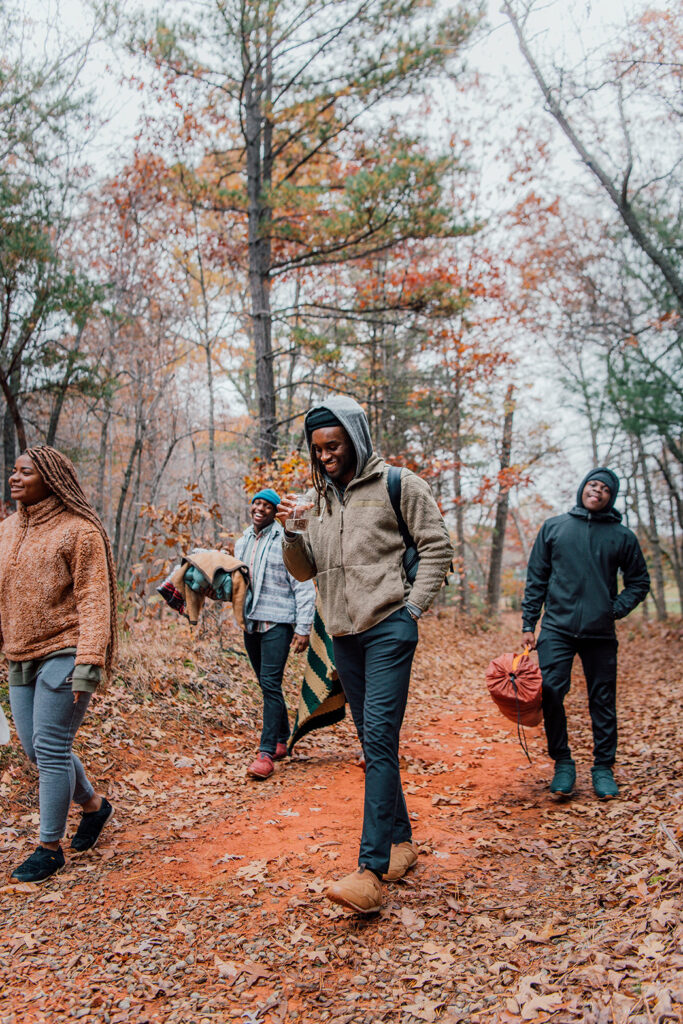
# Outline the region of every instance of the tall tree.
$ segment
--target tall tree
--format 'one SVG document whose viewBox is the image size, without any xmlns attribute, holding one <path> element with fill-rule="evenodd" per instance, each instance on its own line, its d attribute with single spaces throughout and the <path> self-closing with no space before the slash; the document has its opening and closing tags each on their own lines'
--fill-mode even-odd
<svg viewBox="0 0 683 1024">
<path fill-rule="evenodd" d="M 60 347 L 54 337 L 59 322 L 83 323 L 91 313 L 100 292 L 76 267 L 65 250 L 65 236 L 68 221 L 59 202 L 55 211 L 50 190 L 40 183 L 11 181 L 11 174 L 0 174 L 0 386 L 19 446 L 24 449 L 28 443 L 25 415 L 21 408 L 22 395 L 40 389 L 51 389 L 60 378 L 71 376 L 74 370 L 73 353 Z M 5 464 L 7 469 L 13 445 L 12 434 L 6 431 Z M 47 424 L 44 429 L 38 428 L 38 436 L 54 435 Z M 52 419 L 56 428 L 57 411 L 54 407 Z"/>
<path fill-rule="evenodd" d="M 505 398 L 505 407 L 500 452 L 500 466 L 498 476 L 498 493 L 489 564 L 486 601 L 487 614 L 495 616 L 498 612 L 500 600 L 502 566 L 509 505 L 510 482 L 507 478 L 511 463 L 512 441 L 514 409 L 514 386 L 509 383 Z"/>
<path fill-rule="evenodd" d="M 470 36 L 479 17 L 478 8 L 458 7 L 439 15 L 433 0 L 213 0 L 201 8 L 201 23 L 173 23 L 167 6 L 143 44 L 178 93 L 188 81 L 203 99 L 213 127 L 216 174 L 210 192 L 198 181 L 197 188 L 216 209 L 246 219 L 246 250 L 258 398 L 259 452 L 269 460 L 276 449 L 278 429 L 274 372 L 272 290 L 274 282 L 303 267 L 335 264 L 383 250 L 404 239 L 452 233 L 452 217 L 441 201 L 439 181 L 446 161 L 430 157 L 387 116 L 389 104 L 421 89 L 444 68 Z M 381 109 L 384 121 L 381 144 L 376 139 Z M 234 131 L 221 132 L 220 119 Z"/>
<path fill-rule="evenodd" d="M 98 15 L 77 42 L 55 38 L 56 27 L 37 18 L 29 23 L 23 6 L 10 1 L 0 7 L 3 56 L 0 83 L 0 388 L 5 401 L 4 444 L 5 471 L 12 461 L 16 440 L 24 448 L 28 441 L 27 425 L 21 399 L 26 392 L 64 388 L 74 378 L 74 361 L 68 348 L 56 341 L 73 327 L 76 335 L 98 296 L 86 273 L 79 272 L 68 246 L 74 211 L 74 194 L 80 183 L 74 168 L 89 133 L 90 102 L 78 82 L 93 40 L 102 22 Z M 54 437 L 60 413 L 58 400 L 46 425 L 35 424 L 34 434 Z"/>
</svg>

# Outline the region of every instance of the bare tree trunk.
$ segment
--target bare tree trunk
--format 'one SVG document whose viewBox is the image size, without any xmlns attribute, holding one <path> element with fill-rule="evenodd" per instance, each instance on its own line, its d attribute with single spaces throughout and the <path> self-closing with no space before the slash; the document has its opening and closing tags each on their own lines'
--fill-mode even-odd
<svg viewBox="0 0 683 1024">
<path fill-rule="evenodd" d="M 125 532 L 128 533 L 123 560 L 119 567 L 119 576 L 123 579 L 127 578 L 132 562 L 132 554 L 140 518 L 137 510 L 140 503 L 141 481 L 141 468 L 142 446 L 137 453 L 137 465 L 134 490 L 127 510 Z"/>
<path fill-rule="evenodd" d="M 213 365 L 211 345 L 207 339 L 205 349 L 207 370 L 208 404 L 209 423 L 208 430 L 209 443 L 208 447 L 210 494 L 210 502 L 214 505 L 218 505 L 218 493 L 215 446 L 215 403 L 214 388 Z M 212 524 L 214 543 L 218 545 L 219 535 L 219 521 L 212 516 Z"/>
<path fill-rule="evenodd" d="M 9 476 L 11 475 L 16 459 L 16 430 L 11 413 L 6 405 L 3 417 L 3 446 L 4 468 L 4 478 L 3 499 L 6 504 L 12 501 L 9 484 Z"/>
<path fill-rule="evenodd" d="M 115 519 L 113 548 L 114 562 L 119 565 L 119 548 L 121 540 L 123 514 L 137 457 L 142 449 L 144 428 L 139 425 L 138 432 L 130 453 L 120 492 Z"/>
<path fill-rule="evenodd" d="M 462 495 L 462 431 L 460 401 L 460 372 L 456 371 L 454 382 L 454 395 L 455 399 L 454 414 L 454 488 L 456 529 L 454 566 L 457 577 L 458 603 L 458 608 L 460 612 L 465 614 L 469 612 L 469 598 L 468 583 L 466 571 L 466 552 L 464 526 L 464 505 Z"/>
<path fill-rule="evenodd" d="M 81 324 L 78 329 L 73 348 L 68 352 L 65 369 L 52 407 L 46 439 L 46 445 L 54 446 L 59 422 L 65 399 L 73 373 L 75 361 L 75 357 L 79 352 L 85 324 Z"/>
<path fill-rule="evenodd" d="M 598 433 L 600 418 L 596 418 L 591 400 L 589 384 L 585 376 L 583 365 L 579 358 L 578 363 L 577 379 L 583 400 L 590 435 L 593 466 L 601 465 L 598 450 Z"/>
<path fill-rule="evenodd" d="M 156 502 L 162 478 L 177 445 L 182 438 L 176 434 L 176 423 L 174 418 L 173 423 L 173 435 L 169 443 L 162 461 L 158 465 L 154 475 L 146 503 L 153 506 Z M 140 560 L 147 543 L 144 537 L 138 543 L 138 549 L 136 555 L 136 560 Z M 134 539 L 134 535 L 131 541 L 131 551 Z"/>
<path fill-rule="evenodd" d="M 465 545 L 466 549 L 469 553 L 474 572 L 477 577 L 481 591 L 483 591 L 486 583 L 487 575 L 476 546 L 465 540 Z"/>
<path fill-rule="evenodd" d="M 0 387 L 4 395 L 8 412 L 13 423 L 20 451 L 24 451 L 28 447 L 26 431 L 22 415 L 16 398 L 21 384 L 21 360 L 14 358 L 12 362 L 12 367 L 8 378 L 0 367 Z M 13 457 L 12 466 L 14 461 Z"/>
<path fill-rule="evenodd" d="M 488 615 L 493 616 L 498 614 L 500 599 L 502 565 L 509 504 L 509 488 L 505 482 L 505 473 L 510 467 L 514 410 L 515 406 L 513 399 L 514 388 L 511 383 L 507 389 L 504 407 L 505 412 L 503 426 L 500 461 L 500 479 L 495 522 L 492 540 L 488 575 L 486 609 Z"/>
<path fill-rule="evenodd" d="M 101 424 L 97 474 L 96 493 L 96 509 L 103 520 L 105 513 L 104 504 L 104 486 L 108 448 L 108 430 L 111 416 L 111 412 L 108 406 L 106 414 Z"/>
<path fill-rule="evenodd" d="M 513 507 L 509 511 L 510 517 L 515 527 L 519 540 L 522 553 L 522 557 L 525 565 L 528 563 L 530 552 L 529 544 L 521 525 L 517 511 Z"/>
<path fill-rule="evenodd" d="M 295 381 L 295 373 L 299 355 L 299 347 L 294 339 L 290 346 L 289 357 L 286 378 L 286 406 L 285 419 L 288 425 L 290 431 L 293 418 Z M 295 335 L 300 325 L 300 297 L 301 289 L 300 274 L 297 274 L 295 284 L 294 307 L 294 316 L 292 330 L 292 335 Z"/>
<path fill-rule="evenodd" d="M 646 456 L 641 439 L 637 438 L 638 453 L 643 482 L 643 486 L 648 512 L 649 523 L 648 538 L 650 542 L 653 573 L 653 588 L 652 595 L 656 610 L 657 621 L 665 621 L 667 617 L 665 598 L 663 562 L 662 553 L 656 518 L 656 511 L 652 493 L 651 480 L 648 471 Z"/>
<path fill-rule="evenodd" d="M 668 454 L 669 447 L 664 445 L 660 455 L 654 455 L 668 488 L 669 494 L 669 509 L 671 529 L 672 547 L 671 563 L 674 568 L 679 595 L 680 608 L 683 613 L 683 539 L 679 540 L 677 533 L 677 528 L 683 530 L 683 499 L 677 486 L 674 474 L 675 467 L 670 466 Z"/>
<path fill-rule="evenodd" d="M 674 502 L 673 495 L 669 492 L 669 511 L 672 545 L 671 562 L 673 569 L 679 596 L 679 604 L 680 610 L 683 614 L 683 560 L 681 556 L 683 549 L 683 544 L 680 549 L 677 534 L 676 512 Z"/>
<path fill-rule="evenodd" d="M 683 497 L 678 489 L 672 468 L 669 463 L 667 451 L 670 450 L 667 446 L 662 449 L 661 458 L 655 456 L 657 462 L 667 484 L 672 501 L 675 505 L 679 527 L 683 530 Z"/>
<path fill-rule="evenodd" d="M 196 204 L 193 203 L 192 210 L 195 229 L 195 239 L 198 274 L 197 280 L 201 291 L 202 305 L 201 325 L 198 325 L 206 362 L 208 398 L 208 449 L 209 471 L 209 502 L 214 505 L 218 503 L 218 493 L 215 448 L 215 405 L 213 359 L 213 344 L 217 340 L 211 326 L 210 301 L 207 291 L 201 238 Z M 218 523 L 214 518 L 213 525 L 214 543 L 218 542 Z"/>
<path fill-rule="evenodd" d="M 264 115 L 264 105 L 270 100 L 271 86 L 270 77 L 272 73 L 270 55 L 266 55 L 265 66 L 251 66 L 251 56 L 245 50 L 242 57 L 245 65 L 244 100 L 245 113 L 244 118 L 247 175 L 249 278 L 254 345 L 259 428 L 258 449 L 260 457 L 267 462 L 272 461 L 277 446 L 277 434 L 272 342 L 272 326 L 270 296 L 271 241 L 270 236 L 272 212 L 266 194 L 270 187 L 272 171 L 272 126 Z M 272 45 L 267 38 L 266 47 Z"/>
<path fill-rule="evenodd" d="M 9 476 L 13 470 L 17 455 L 17 440 L 19 444 L 19 450 L 23 451 L 28 447 L 21 417 L 15 397 L 19 392 L 21 385 L 21 372 L 22 368 L 21 357 L 16 357 L 12 361 L 8 384 L 13 400 L 13 407 L 7 401 L 3 424 L 3 444 L 5 471 L 4 486 L 4 499 L 6 503 L 12 501 L 9 489 Z"/>
</svg>

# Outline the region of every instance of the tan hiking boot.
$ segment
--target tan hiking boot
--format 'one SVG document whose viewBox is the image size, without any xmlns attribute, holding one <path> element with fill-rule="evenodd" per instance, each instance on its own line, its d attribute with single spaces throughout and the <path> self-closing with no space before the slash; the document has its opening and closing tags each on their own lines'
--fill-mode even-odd
<svg viewBox="0 0 683 1024">
<path fill-rule="evenodd" d="M 325 895 L 332 901 L 362 914 L 377 913 L 382 907 L 382 889 L 380 881 L 372 871 L 362 866 L 358 870 L 337 881 L 329 883 Z"/>
<path fill-rule="evenodd" d="M 398 844 L 391 844 L 390 863 L 387 871 L 382 877 L 382 881 L 393 881 L 402 878 L 410 869 L 416 865 L 418 857 L 418 852 L 416 847 L 412 841 L 405 841 Z"/>
</svg>

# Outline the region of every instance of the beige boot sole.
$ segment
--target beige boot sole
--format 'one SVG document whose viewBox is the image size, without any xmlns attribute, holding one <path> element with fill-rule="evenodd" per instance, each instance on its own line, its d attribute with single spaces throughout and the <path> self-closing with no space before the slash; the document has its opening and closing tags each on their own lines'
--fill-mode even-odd
<svg viewBox="0 0 683 1024">
<path fill-rule="evenodd" d="M 360 914 L 372 914 L 377 913 L 381 910 L 382 904 L 381 902 L 374 906 L 369 908 L 364 908 L 357 905 L 347 898 L 329 889 L 325 894 L 328 899 L 335 903 Z"/>
</svg>

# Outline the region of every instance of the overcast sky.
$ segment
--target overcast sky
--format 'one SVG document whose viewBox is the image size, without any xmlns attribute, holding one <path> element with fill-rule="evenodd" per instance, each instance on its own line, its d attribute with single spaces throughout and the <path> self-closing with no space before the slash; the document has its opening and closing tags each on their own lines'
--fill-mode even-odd
<svg viewBox="0 0 683 1024">
<path fill-rule="evenodd" d="M 539 52 L 554 52 L 563 63 L 573 64 L 589 49 L 600 46 L 615 37 L 615 29 L 645 5 L 631 0 L 544 0 L 532 22 L 534 47 Z M 471 66 L 512 95 L 516 93 L 521 101 L 540 107 L 536 88 L 520 54 L 511 28 L 505 16 L 500 13 L 500 0 L 488 0 L 486 25 L 468 51 L 468 60 Z M 85 78 L 98 94 L 100 110 L 107 115 L 108 126 L 99 139 L 99 150 L 111 148 L 116 152 L 130 147 L 139 115 L 139 96 L 120 84 L 120 75 L 132 69 L 132 64 L 120 53 L 114 53 L 104 44 L 93 47 Z M 25 9 L 36 22 L 58 25 L 75 36 L 81 36 L 90 19 L 87 0 L 25 0 Z M 125 9 L 141 6 L 152 9 L 160 5 L 150 0 L 126 0 Z M 487 125 L 495 127 L 495 110 L 486 111 Z M 174 8 L 169 2 L 166 10 Z"/>
<path fill-rule="evenodd" d="M 500 0 L 488 0 L 487 23 L 467 52 L 468 65 L 480 74 L 486 88 L 463 96 L 444 90 L 434 105 L 435 133 L 454 103 L 462 104 L 462 117 L 471 119 L 475 147 L 502 138 L 533 116 L 541 116 L 552 127 L 543 111 L 539 90 L 520 54 L 509 21 L 499 12 Z M 541 0 L 539 13 L 530 25 L 534 52 L 547 60 L 552 54 L 560 65 L 571 67 L 584 58 L 595 59 L 617 38 L 625 23 L 646 5 L 628 0 Z M 140 95 L 121 83 L 121 76 L 133 69 L 131 60 L 102 43 L 93 48 L 85 77 L 97 96 L 98 106 L 107 121 L 88 154 L 98 172 L 107 174 L 126 160 L 132 151 L 140 113 Z M 542 364 L 536 362 L 533 393 L 554 420 L 568 468 L 581 475 L 586 467 L 586 442 L 577 418 L 568 407 L 557 408 L 557 389 L 542 376 Z M 38 22 L 45 21 L 79 37 L 88 21 L 87 3 L 75 0 L 26 0 L 26 9 Z M 582 167 L 566 140 L 557 132 L 552 140 L 558 164 L 579 182 L 586 181 L 588 172 Z M 507 168 L 482 158 L 481 171 L 483 184 L 493 190 L 497 180 L 506 181 Z M 564 478 L 556 496 L 562 502 L 572 495 L 573 480 Z M 157 4 L 144 0 L 146 6 L 153 9 Z"/>
</svg>

